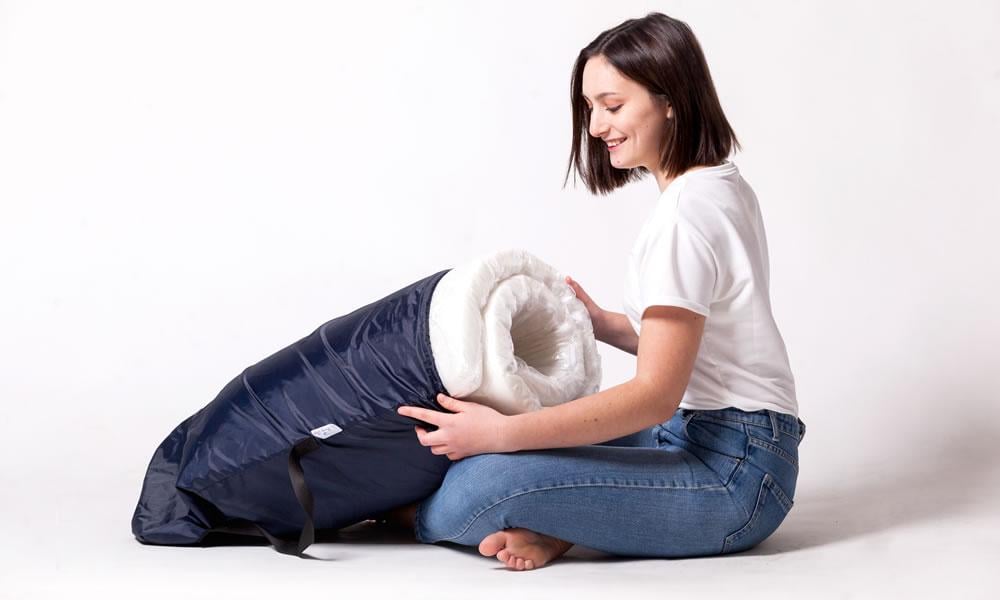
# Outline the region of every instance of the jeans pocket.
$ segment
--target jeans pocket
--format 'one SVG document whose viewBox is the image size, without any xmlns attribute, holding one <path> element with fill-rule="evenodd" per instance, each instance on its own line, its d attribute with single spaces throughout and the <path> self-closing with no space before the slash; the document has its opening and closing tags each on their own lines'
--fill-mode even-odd
<svg viewBox="0 0 1000 600">
<path fill-rule="evenodd" d="M 689 442 L 704 449 L 738 460 L 746 459 L 747 437 L 743 423 L 713 419 L 702 414 L 695 413 L 682 423 L 686 423 L 682 429 L 683 436 Z"/>
<path fill-rule="evenodd" d="M 752 424 L 747 426 L 748 441 L 753 448 L 757 448 L 764 451 L 765 455 L 777 457 L 789 464 L 797 474 L 799 468 L 798 447 L 798 441 L 790 434 L 781 432 L 779 440 L 773 440 L 771 429 Z"/>
<path fill-rule="evenodd" d="M 784 492 L 770 473 L 765 473 L 761 483 L 753 510 L 747 522 L 741 527 L 724 538 L 722 553 L 738 552 L 754 547 L 768 537 L 776 530 L 792 507 L 794 503 Z"/>
<path fill-rule="evenodd" d="M 656 435 L 661 442 L 682 447 L 695 456 L 711 470 L 717 474 L 724 485 L 729 485 L 737 470 L 746 457 L 747 439 L 742 422 L 709 420 L 702 414 L 692 412 L 679 416 L 662 425 Z"/>
</svg>

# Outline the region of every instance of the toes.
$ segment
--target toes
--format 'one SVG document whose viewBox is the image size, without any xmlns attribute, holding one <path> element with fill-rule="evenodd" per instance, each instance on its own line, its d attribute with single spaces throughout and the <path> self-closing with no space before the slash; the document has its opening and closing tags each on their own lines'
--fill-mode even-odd
<svg viewBox="0 0 1000 600">
<path fill-rule="evenodd" d="M 496 555 L 498 559 L 504 562 L 508 561 L 510 556 L 510 552 L 506 548 L 499 551 Z"/>
<path fill-rule="evenodd" d="M 479 546 L 480 553 L 485 556 L 493 556 L 506 546 L 506 535 L 502 532 L 496 532 L 483 539 Z"/>
<path fill-rule="evenodd" d="M 534 565 L 533 561 L 529 559 L 525 561 L 525 568 L 529 570 L 534 569 Z"/>
<path fill-rule="evenodd" d="M 523 559 L 519 557 L 516 560 L 516 566 L 517 570 L 523 570 L 524 568 L 524 559 Z"/>
</svg>

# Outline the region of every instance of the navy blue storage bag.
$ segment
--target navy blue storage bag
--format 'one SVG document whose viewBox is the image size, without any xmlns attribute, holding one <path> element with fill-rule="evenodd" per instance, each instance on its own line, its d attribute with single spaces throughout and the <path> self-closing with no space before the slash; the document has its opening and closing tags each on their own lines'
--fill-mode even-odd
<svg viewBox="0 0 1000 600">
<path fill-rule="evenodd" d="M 352 312 L 324 323 L 310 334 L 249 367 L 225 385 L 213 401 L 177 426 L 156 450 L 150 461 L 132 521 L 132 532 L 142 544 L 205 545 L 211 537 L 263 536 L 280 552 L 298 555 L 314 541 L 315 529 L 336 530 L 430 496 L 442 483 L 452 460 L 421 445 L 413 429 L 420 422 L 431 432 L 435 426 L 396 413 L 401 404 L 445 411 L 436 400 L 438 392 L 488 405 L 505 414 L 517 414 L 565 402 L 598 391 L 601 363 L 587 310 L 556 270 L 525 251 L 505 250 L 456 268 L 440 271 Z"/>
<path fill-rule="evenodd" d="M 396 413 L 397 406 L 408 404 L 443 411 L 435 396 L 445 391 L 434 366 L 427 330 L 427 316 L 431 295 L 446 269 L 317 328 L 313 333 L 251 366 L 229 382 L 212 402 L 184 421 L 157 448 L 150 462 L 132 521 L 132 532 L 139 541 L 148 544 L 195 545 L 212 532 L 263 535 L 282 553 L 299 554 L 314 541 L 314 529 L 338 529 L 430 495 L 441 483 L 451 460 L 420 445 L 412 427 L 420 421 Z"/>
</svg>

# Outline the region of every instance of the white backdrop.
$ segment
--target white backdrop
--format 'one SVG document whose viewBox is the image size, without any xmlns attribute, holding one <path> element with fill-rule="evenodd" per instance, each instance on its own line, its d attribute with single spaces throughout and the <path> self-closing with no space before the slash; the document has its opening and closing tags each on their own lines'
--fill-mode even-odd
<svg viewBox="0 0 1000 600">
<path fill-rule="evenodd" d="M 702 44 L 724 109 L 745 150 L 732 157 L 760 198 L 770 246 L 773 309 L 790 356 L 802 418 L 807 423 L 795 515 L 811 515 L 784 538 L 795 548 L 826 547 L 868 535 L 988 511 L 998 495 L 1000 334 L 997 224 L 1000 219 L 996 140 L 1000 134 L 1000 5 L 996 2 L 436 2 L 39 2 L 0 2 L 0 296 L 3 417 L 0 421 L 1 510 L 8 522 L 0 559 L 22 575 L 19 597 L 102 575 L 113 558 L 143 572 L 128 525 L 151 452 L 178 422 L 204 405 L 240 370 L 337 317 L 439 270 L 500 248 L 523 247 L 581 282 L 600 305 L 621 312 L 625 259 L 643 216 L 659 194 L 652 178 L 600 198 L 564 180 L 570 144 L 569 76 L 576 53 L 600 31 L 655 9 L 689 23 Z M 607 388 L 632 376 L 635 358 L 600 344 Z M 39 531 L 75 543 L 36 565 L 29 555 Z M 937 568 L 963 569 L 949 551 L 928 561 Z M 993 534 L 972 546 L 997 558 Z"/>
</svg>

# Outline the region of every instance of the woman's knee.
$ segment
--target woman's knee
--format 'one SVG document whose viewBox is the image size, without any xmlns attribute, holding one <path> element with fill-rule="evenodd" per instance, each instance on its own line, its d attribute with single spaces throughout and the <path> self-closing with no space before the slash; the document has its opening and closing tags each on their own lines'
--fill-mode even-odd
<svg viewBox="0 0 1000 600">
<path fill-rule="evenodd" d="M 467 457 L 451 464 L 439 489 L 422 502 L 421 514 L 426 521 L 440 522 L 466 518 L 483 503 L 495 495 L 504 484 L 504 474 L 509 473 L 516 468 L 511 454 L 487 453 Z"/>
</svg>

